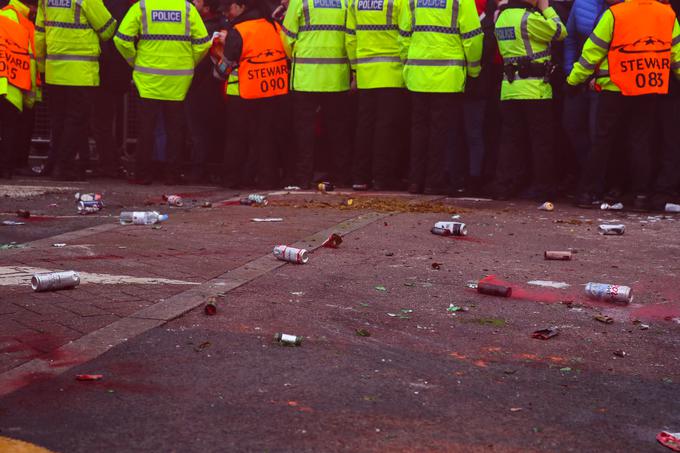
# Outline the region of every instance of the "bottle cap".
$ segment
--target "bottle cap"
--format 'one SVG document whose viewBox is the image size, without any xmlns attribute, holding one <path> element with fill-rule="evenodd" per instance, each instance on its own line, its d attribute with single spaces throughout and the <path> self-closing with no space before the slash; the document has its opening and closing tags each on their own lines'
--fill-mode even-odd
<svg viewBox="0 0 680 453">
<path fill-rule="evenodd" d="M 168 220 L 169 216 L 166 214 L 160 214 L 158 218 L 159 222 L 162 222 Z"/>
</svg>

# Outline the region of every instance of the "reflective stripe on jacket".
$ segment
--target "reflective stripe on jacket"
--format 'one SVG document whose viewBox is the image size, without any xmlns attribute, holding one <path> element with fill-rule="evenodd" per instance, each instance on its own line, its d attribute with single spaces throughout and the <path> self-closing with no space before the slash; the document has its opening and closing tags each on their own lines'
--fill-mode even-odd
<svg viewBox="0 0 680 453">
<path fill-rule="evenodd" d="M 361 89 L 380 88 L 400 88 L 405 86 L 403 79 L 403 66 L 400 55 L 398 27 L 398 19 L 402 8 L 406 5 L 405 0 L 350 0 L 347 13 L 346 34 L 346 48 L 352 69 L 356 71 L 357 88 Z"/>
<path fill-rule="evenodd" d="M 292 62 L 290 86 L 292 90 L 307 92 L 339 92 L 349 90 L 350 78 L 350 69 L 345 46 L 345 19 L 347 7 L 346 0 L 291 0 L 282 25 L 281 37 L 286 51 Z"/>
<path fill-rule="evenodd" d="M 466 76 L 475 77 L 480 75 L 483 44 L 483 33 L 474 0 L 409 0 L 409 6 L 402 9 L 399 20 L 401 57 L 404 61 L 404 77 L 406 86 L 410 91 L 454 93 L 464 91 Z"/>
<path fill-rule="evenodd" d="M 511 4 L 500 13 L 496 22 L 495 34 L 504 64 L 519 64 L 523 62 L 538 63 L 549 62 L 551 58 L 551 42 L 564 40 L 567 34 L 566 29 L 554 9 L 550 7 L 546 9 L 542 13 L 522 2 L 516 3 L 527 6 L 515 6 Z M 522 99 L 552 99 L 552 86 L 543 77 L 517 78 L 511 83 L 504 74 L 501 89 L 501 100 Z"/>
<path fill-rule="evenodd" d="M 567 82 L 572 85 L 577 85 L 585 82 L 589 77 L 595 73 L 595 80 L 602 90 L 617 92 L 621 91 L 617 85 L 610 78 L 608 56 L 614 34 L 614 16 L 611 9 L 605 12 L 585 44 L 581 55 L 568 77 Z M 680 27 L 676 18 L 673 27 L 671 45 L 670 68 L 676 78 L 680 78 Z"/>
<path fill-rule="evenodd" d="M 122 21 L 114 39 L 114 43 L 121 54 L 133 68 L 133 78 L 141 98 L 178 101 L 183 101 L 191 84 L 195 67 L 210 49 L 211 39 L 198 13 L 192 4 L 183 0 L 141 0 L 132 6 Z"/>
<path fill-rule="evenodd" d="M 100 39 L 107 40 L 114 35 L 116 22 L 104 5 L 101 0 L 39 0 L 35 29 L 36 53 L 40 65 L 44 60 L 45 79 L 48 84 L 73 86 L 99 86 L 99 71 Z"/>
</svg>

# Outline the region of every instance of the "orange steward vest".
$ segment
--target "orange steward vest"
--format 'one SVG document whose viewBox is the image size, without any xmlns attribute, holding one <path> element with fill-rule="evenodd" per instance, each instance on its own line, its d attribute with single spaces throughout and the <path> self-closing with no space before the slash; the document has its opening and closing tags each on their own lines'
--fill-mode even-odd
<svg viewBox="0 0 680 453">
<path fill-rule="evenodd" d="M 0 78 L 6 78 L 10 84 L 20 89 L 28 91 L 32 88 L 30 69 L 30 63 L 31 57 L 29 51 L 30 44 L 30 39 L 28 30 L 18 23 L 4 16 L 0 16 Z"/>
<path fill-rule="evenodd" d="M 34 40 L 35 32 L 35 27 L 33 22 L 18 11 L 13 5 L 8 5 L 1 9 L 4 10 L 13 10 L 16 14 L 19 20 L 20 25 L 21 25 L 28 31 L 29 35 L 29 41 L 31 45 L 31 49 L 35 52 L 35 38 Z M 40 73 L 36 71 L 36 85 L 41 87 L 42 83 L 40 77 Z"/>
<path fill-rule="evenodd" d="M 277 23 L 273 24 L 265 19 L 257 19 L 243 22 L 233 26 L 241 34 L 243 45 L 238 71 L 239 75 L 238 79 L 240 96 L 245 99 L 257 99 L 283 95 L 288 93 L 289 70 L 286 55 L 280 37 L 280 27 Z"/>
<path fill-rule="evenodd" d="M 610 9 L 614 17 L 614 29 L 608 57 L 610 76 L 613 83 L 618 86 L 624 96 L 631 96 L 667 93 L 670 74 L 672 39 L 673 30 L 676 17 L 670 5 L 662 4 L 655 0 L 632 0 L 612 6 Z"/>
</svg>

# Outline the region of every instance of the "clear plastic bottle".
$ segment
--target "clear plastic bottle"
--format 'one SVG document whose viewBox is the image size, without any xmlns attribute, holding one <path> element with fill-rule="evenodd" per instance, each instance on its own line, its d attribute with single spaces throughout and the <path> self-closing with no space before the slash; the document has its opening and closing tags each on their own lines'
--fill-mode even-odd
<svg viewBox="0 0 680 453">
<path fill-rule="evenodd" d="M 161 214 L 155 211 L 136 211 L 134 212 L 122 212 L 120 216 L 120 225 L 149 225 L 159 223 L 164 221 L 168 219 L 168 214 Z"/>
</svg>

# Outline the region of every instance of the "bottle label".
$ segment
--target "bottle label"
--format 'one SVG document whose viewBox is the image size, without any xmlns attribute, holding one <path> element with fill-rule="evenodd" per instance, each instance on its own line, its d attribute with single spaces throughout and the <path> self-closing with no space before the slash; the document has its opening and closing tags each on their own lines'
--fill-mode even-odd
<svg viewBox="0 0 680 453">
<path fill-rule="evenodd" d="M 281 342 L 290 343 L 295 343 L 296 341 L 296 336 L 287 334 L 282 334 L 281 337 Z"/>
<path fill-rule="evenodd" d="M 145 220 L 145 212 L 133 212 L 132 215 L 132 220 L 133 224 L 138 225 L 142 225 L 146 223 Z"/>
</svg>

